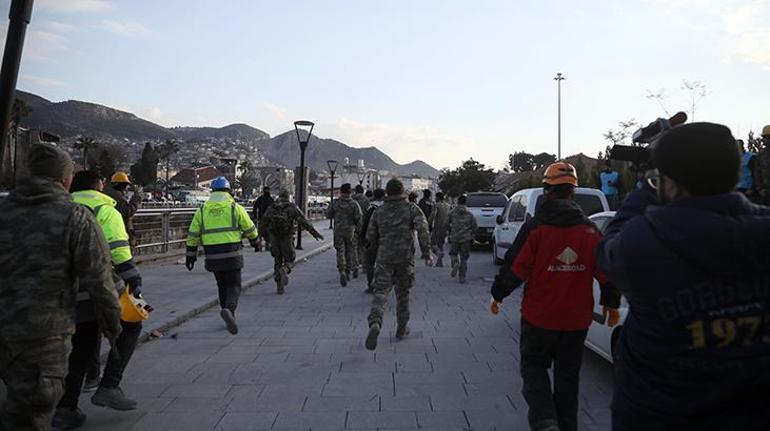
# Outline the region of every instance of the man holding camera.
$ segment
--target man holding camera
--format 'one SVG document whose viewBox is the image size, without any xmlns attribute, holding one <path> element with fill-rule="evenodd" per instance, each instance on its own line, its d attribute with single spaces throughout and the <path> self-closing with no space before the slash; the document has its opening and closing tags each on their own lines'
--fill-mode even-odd
<svg viewBox="0 0 770 431">
<path fill-rule="evenodd" d="M 770 235 L 770 209 L 752 204 L 741 194 L 733 192 L 738 181 L 741 158 L 734 138 L 727 127 L 710 123 L 695 123 L 676 127 L 662 134 L 649 148 L 650 165 L 658 169 L 648 172 L 648 183 L 631 193 L 608 228 L 598 250 L 599 266 L 627 298 L 630 306 L 616 355 L 616 379 L 612 408 L 615 431 L 663 429 L 692 430 L 720 429 L 765 430 L 770 428 L 770 324 L 770 250 L 765 242 Z"/>
</svg>

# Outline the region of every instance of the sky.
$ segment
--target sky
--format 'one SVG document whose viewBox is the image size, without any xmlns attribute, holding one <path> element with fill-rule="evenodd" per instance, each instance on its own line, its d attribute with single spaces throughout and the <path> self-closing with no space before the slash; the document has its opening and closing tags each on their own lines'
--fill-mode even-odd
<svg viewBox="0 0 770 431">
<path fill-rule="evenodd" d="M 317 136 L 336 139 L 355 147 L 377 146 L 401 164 L 420 158 L 438 168 L 456 166 L 471 157 L 491 167 L 501 169 L 514 151 L 557 153 L 557 71 L 567 78 L 562 83 L 562 156 L 583 152 L 593 157 L 607 146 L 602 134 L 631 118 L 646 123 L 666 114 L 663 106 L 646 95 L 663 91 L 666 111 L 691 110 L 688 92 L 682 89 L 684 79 L 704 83 L 708 93 L 696 104 L 695 120 L 727 124 L 738 138 L 770 122 L 770 0 L 499 1 L 495 0 L 272 0 L 36 0 L 23 57 L 18 87 L 54 101 L 73 99 L 96 102 L 127 111 L 165 126 L 221 126 L 242 121 L 274 135 L 291 129 L 294 119 L 313 120 Z M 8 10 L 10 0 L 0 0 L 0 11 Z M 0 27 L 4 39 L 7 20 Z"/>
</svg>

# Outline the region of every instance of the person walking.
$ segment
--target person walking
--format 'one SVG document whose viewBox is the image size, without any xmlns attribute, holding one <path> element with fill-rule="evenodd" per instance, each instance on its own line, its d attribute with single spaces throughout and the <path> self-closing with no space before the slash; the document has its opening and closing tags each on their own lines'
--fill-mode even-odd
<svg viewBox="0 0 770 431">
<path fill-rule="evenodd" d="M 247 237 L 254 250 L 258 249 L 258 235 L 256 227 L 245 209 L 234 200 L 229 181 L 224 177 L 219 176 L 211 182 L 212 193 L 206 203 L 196 211 L 188 230 L 186 260 L 185 266 L 191 272 L 197 259 L 197 247 L 202 244 L 205 255 L 205 269 L 214 273 L 218 289 L 219 302 L 221 309 L 220 314 L 230 334 L 238 334 L 238 329 L 235 314 L 241 291 L 243 261 L 242 248 L 242 235 Z"/>
<path fill-rule="evenodd" d="M 99 175 L 91 171 L 80 171 L 74 177 L 70 189 L 74 201 L 90 210 L 94 215 L 104 235 L 110 249 L 110 257 L 114 271 L 122 281 L 118 286 L 117 292 L 120 297 L 126 288 L 136 299 L 141 299 L 142 278 L 133 260 L 127 234 L 122 217 L 115 207 L 116 201 L 102 192 L 103 184 Z M 86 417 L 78 407 L 78 401 L 91 358 L 98 355 L 100 342 L 99 331 L 93 309 L 93 304 L 86 290 L 81 285 L 79 289 L 75 332 L 72 338 L 72 350 L 69 356 L 68 372 L 66 377 L 64 394 L 59 402 L 52 422 L 54 427 L 68 429 L 79 427 L 85 422 Z M 92 399 L 93 404 L 119 410 L 132 410 L 136 408 L 136 401 L 127 398 L 120 387 L 122 375 L 136 347 L 142 326 L 141 322 L 129 322 L 121 320 L 122 331 L 114 343 L 116 351 L 111 353 L 105 367 L 105 372 Z"/>
<path fill-rule="evenodd" d="M 430 238 L 426 219 L 417 205 L 407 201 L 402 182 L 394 178 L 387 182 L 385 203 L 373 213 L 367 229 L 367 239 L 377 247 L 374 281 L 374 296 L 370 313 L 368 317 L 369 330 L 364 346 L 369 350 L 376 350 L 378 336 L 381 330 L 386 303 L 391 290 L 395 289 L 397 304 L 396 308 L 397 320 L 396 338 L 400 340 L 409 334 L 408 322 L 410 317 L 409 302 L 409 295 L 415 279 L 414 242 L 414 234 L 416 230 L 422 258 L 429 267 L 432 263 L 430 252 Z"/>
<path fill-rule="evenodd" d="M 364 292 L 370 294 L 374 293 L 373 288 L 374 273 L 377 251 L 377 244 L 370 241 L 367 235 L 369 223 L 375 210 L 384 204 L 385 193 L 384 189 L 379 188 L 374 190 L 373 194 L 373 198 L 367 211 L 363 218 L 361 233 L 359 240 L 363 242 L 366 248 L 363 265 L 367 278 L 367 288 Z"/>
<path fill-rule="evenodd" d="M 357 278 L 358 274 L 358 269 L 363 263 L 365 256 L 365 246 L 358 241 L 361 234 L 358 225 L 354 238 L 356 254 L 355 269 L 353 273 L 353 278 Z M 362 215 L 369 209 L 370 201 L 365 195 L 363 186 L 359 184 L 355 186 L 354 192 L 352 198 L 359 206 Z"/>
<path fill-rule="evenodd" d="M 116 201 L 115 207 L 122 217 L 126 232 L 128 233 L 130 243 L 133 248 L 136 244 L 135 231 L 133 225 L 133 218 L 137 211 L 141 208 L 142 202 L 142 194 L 141 189 L 135 189 L 130 199 L 127 198 L 128 191 L 132 184 L 127 174 L 121 171 L 117 171 L 111 176 L 110 184 L 103 189 L 103 193 Z"/>
<path fill-rule="evenodd" d="M 628 300 L 629 307 L 615 356 L 615 385 L 612 404 L 612 426 L 615 431 L 642 430 L 770 430 L 770 412 L 767 395 L 770 387 L 770 328 L 768 324 L 770 265 L 770 250 L 765 242 L 770 235 L 770 208 L 753 204 L 743 195 L 733 191 L 740 175 L 741 156 L 729 128 L 711 123 L 691 123 L 669 129 L 657 140 L 651 154 L 651 160 L 657 171 L 643 189 L 632 192 L 607 226 L 605 236 L 598 249 L 598 263 Z"/>
<path fill-rule="evenodd" d="M 434 205 L 433 201 L 431 200 L 432 194 L 431 190 L 425 189 L 423 192 L 423 197 L 419 200 L 418 205 L 423 212 L 427 220 L 430 220 L 431 218 Z M 429 226 L 430 229 L 430 223 Z"/>
<path fill-rule="evenodd" d="M 622 187 L 622 179 L 619 173 L 611 168 L 611 162 L 608 160 L 606 164 L 600 173 L 599 176 L 600 187 L 608 202 L 610 210 L 616 210 L 620 202 L 620 191 Z"/>
<path fill-rule="evenodd" d="M 267 232 L 271 239 L 271 254 L 274 260 L 274 278 L 276 282 L 278 294 L 283 294 L 288 283 L 288 275 L 293 268 L 296 256 L 294 246 L 294 237 L 297 225 L 309 233 L 317 240 L 324 240 L 323 236 L 310 224 L 297 206 L 289 201 L 289 193 L 284 190 L 279 193 L 278 199 L 269 207 L 264 216 L 260 221 L 260 230 Z"/>
<path fill-rule="evenodd" d="M 448 204 L 446 203 L 444 193 L 438 192 L 436 195 L 436 203 L 431 212 L 429 219 L 429 226 L 431 233 L 431 245 L 433 253 L 436 257 L 435 267 L 443 267 L 444 246 L 448 234 L 449 224 L 449 215 L 450 209 Z"/>
<path fill-rule="evenodd" d="M 541 431 L 576 431 L 577 426 L 579 375 L 584 347 L 584 341 L 593 316 L 593 278 L 599 280 L 601 288 L 600 303 L 611 327 L 618 323 L 620 295 L 597 268 L 595 249 L 602 237 L 601 232 L 584 214 L 574 199 L 575 189 L 578 185 L 577 172 L 570 163 L 557 162 L 547 167 L 543 180 L 544 201 L 533 218 L 522 226 L 513 244 L 506 254 L 504 263 L 491 288 L 493 300 L 490 307 L 493 314 L 497 314 L 501 301 L 526 282 L 521 308 L 520 364 L 523 383 L 523 395 L 529 407 L 528 418 L 531 429 Z M 553 366 L 553 391 L 548 371 Z"/>
<path fill-rule="evenodd" d="M 750 151 L 746 151 L 745 144 L 742 140 L 737 140 L 736 144 L 738 147 L 741 159 L 739 179 L 736 185 L 736 191 L 744 194 L 750 200 L 756 203 L 760 203 L 761 197 L 759 193 L 760 184 L 761 182 L 759 178 L 760 174 L 760 166 L 759 168 L 756 154 Z"/>
<path fill-rule="evenodd" d="M 337 259 L 337 267 L 339 272 L 340 282 L 343 287 L 347 285 L 352 270 L 354 278 L 358 276 L 358 267 L 353 265 L 356 260 L 354 256 L 357 252 L 354 236 L 360 225 L 362 215 L 358 203 L 351 198 L 351 184 L 345 183 L 340 188 L 340 197 L 333 202 L 327 213 L 327 217 L 334 220 L 333 241 Z"/>
<path fill-rule="evenodd" d="M 448 214 L 448 228 L 447 232 L 450 246 L 451 272 L 451 277 L 458 276 L 458 281 L 462 284 L 466 283 L 467 267 L 467 263 L 477 227 L 477 223 L 474 216 L 468 210 L 466 205 L 467 201 L 467 197 L 463 195 L 458 198 L 458 205 Z"/>
<path fill-rule="evenodd" d="M 270 193 L 270 187 L 264 187 L 262 195 L 255 200 L 252 217 L 256 224 L 259 225 L 260 221 L 264 216 L 267 210 L 274 202 L 274 200 Z M 270 248 L 269 238 L 266 233 L 267 232 L 259 231 L 259 236 L 264 242 L 265 250 L 271 249 Z"/>
<path fill-rule="evenodd" d="M 8 197 L 0 200 L 0 288 L 0 377 L 7 387 L 5 399 L 0 406 L 0 430 L 49 430 L 56 405 L 63 393 L 72 336 L 75 331 L 75 318 L 79 288 L 88 293 L 97 325 L 107 338 L 114 340 L 120 332 L 120 311 L 109 258 L 109 248 L 95 218 L 88 209 L 73 202 L 69 193 L 74 165 L 66 152 L 51 144 L 35 144 L 29 149 L 27 165 L 30 176 L 22 180 Z"/>
</svg>

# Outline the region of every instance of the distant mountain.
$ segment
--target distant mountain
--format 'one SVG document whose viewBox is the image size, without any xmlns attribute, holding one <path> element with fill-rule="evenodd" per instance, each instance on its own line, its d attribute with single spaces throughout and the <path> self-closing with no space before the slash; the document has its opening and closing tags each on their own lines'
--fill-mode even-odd
<svg viewBox="0 0 770 431">
<path fill-rule="evenodd" d="M 133 114 L 97 104 L 72 100 L 61 102 L 53 102 L 31 93 L 17 91 L 17 97 L 25 101 L 32 110 L 29 116 L 23 120 L 23 126 L 43 129 L 61 136 L 66 141 L 81 135 L 91 136 L 98 140 L 113 142 L 139 142 L 161 140 L 172 138 L 182 141 L 182 151 L 196 152 L 195 143 L 214 142 L 225 152 L 235 150 L 233 142 L 244 144 L 256 150 L 261 157 L 269 162 L 289 167 L 299 165 L 299 147 L 294 129 L 272 138 L 265 132 L 245 124 L 232 124 L 220 128 L 210 127 L 179 127 L 167 128 L 140 118 Z M 420 160 L 404 165 L 398 164 L 387 155 L 375 147 L 355 148 L 333 139 L 324 139 L 312 136 L 306 155 L 306 164 L 315 170 L 327 170 L 327 160 L 337 160 L 341 163 L 347 156 L 353 164 L 362 159 L 367 167 L 389 171 L 398 175 L 417 175 L 425 177 L 436 177 L 440 172 Z M 141 150 L 141 144 L 136 149 Z"/>
<path fill-rule="evenodd" d="M 324 139 L 313 135 L 310 140 L 306 152 L 306 164 L 311 168 L 318 171 L 328 170 L 327 160 L 336 160 L 341 163 L 347 156 L 352 164 L 364 159 L 365 166 L 382 170 L 386 170 L 398 175 L 416 175 L 424 177 L 435 177 L 439 176 L 439 171 L 422 161 L 417 161 L 403 165 L 398 164 L 387 155 L 375 147 L 355 148 L 333 139 Z M 260 143 L 260 148 L 268 159 L 290 166 L 296 165 L 300 157 L 300 151 L 295 130 L 291 130 Z"/>
</svg>

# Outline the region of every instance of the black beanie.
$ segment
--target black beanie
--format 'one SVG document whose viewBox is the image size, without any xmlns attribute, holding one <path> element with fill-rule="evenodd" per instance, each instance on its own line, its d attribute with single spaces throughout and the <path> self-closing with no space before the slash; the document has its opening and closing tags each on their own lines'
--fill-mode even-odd
<svg viewBox="0 0 770 431">
<path fill-rule="evenodd" d="M 351 192 L 351 184 L 349 183 L 345 183 L 341 185 L 340 189 L 340 193 L 343 194 L 350 194 Z"/>
<path fill-rule="evenodd" d="M 683 186 L 691 195 L 704 196 L 726 193 L 733 190 L 739 178 L 740 161 L 741 157 L 734 137 L 726 126 L 712 123 L 701 122 L 688 124 L 676 127 L 665 133 L 654 145 L 652 151 L 653 162 L 661 174 L 673 179 Z"/>
</svg>

